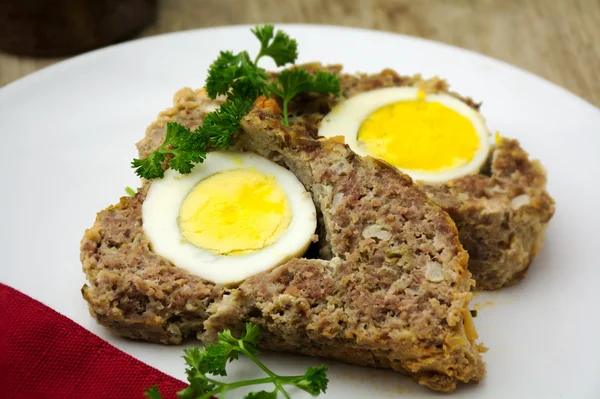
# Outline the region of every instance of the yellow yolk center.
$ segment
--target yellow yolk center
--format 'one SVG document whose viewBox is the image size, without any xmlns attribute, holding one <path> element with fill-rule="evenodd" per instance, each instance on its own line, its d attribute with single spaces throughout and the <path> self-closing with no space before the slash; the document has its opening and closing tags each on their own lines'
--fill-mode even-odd
<svg viewBox="0 0 600 399">
<path fill-rule="evenodd" d="M 236 255 L 245 254 L 259 250 L 275 242 L 285 231 L 290 223 L 292 215 L 290 204 L 285 192 L 276 182 L 274 177 L 265 175 L 254 169 L 234 169 L 218 173 L 199 182 L 183 201 L 178 218 L 180 230 L 184 238 L 195 246 L 221 254 Z"/>
<path fill-rule="evenodd" d="M 357 137 L 360 145 L 364 146 L 367 152 L 375 157 L 380 158 L 401 169 L 433 172 L 465 165 L 473 159 L 480 144 L 479 136 L 470 120 L 466 117 L 438 102 L 428 102 L 421 99 L 406 101 L 401 101 L 387 105 L 373 112 L 361 125 Z"/>
</svg>

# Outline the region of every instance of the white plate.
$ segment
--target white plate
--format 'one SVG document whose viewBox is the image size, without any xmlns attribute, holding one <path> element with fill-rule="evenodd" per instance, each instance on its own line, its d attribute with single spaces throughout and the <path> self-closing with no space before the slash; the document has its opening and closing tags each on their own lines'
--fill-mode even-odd
<svg viewBox="0 0 600 399">
<path fill-rule="evenodd" d="M 549 172 L 549 190 L 557 202 L 557 211 L 547 231 L 546 244 L 532 266 L 528 277 L 515 287 L 475 297 L 474 303 L 494 302 L 492 306 L 484 306 L 476 320 L 481 339 L 490 349 L 484 356 L 489 373 L 480 385 L 461 387 L 452 397 L 469 398 L 600 398 L 600 310 L 600 262 L 598 257 L 600 218 L 600 111 L 572 94 L 537 77 L 487 57 L 432 42 L 386 33 L 333 27 L 281 26 L 299 41 L 300 62 L 317 61 L 345 64 L 348 71 L 374 72 L 389 66 L 405 74 L 439 75 L 448 78 L 454 90 L 484 102 L 482 110 L 492 131 L 499 130 L 505 136 L 518 138 L 531 155 L 542 160 Z M 136 153 L 134 145 L 158 112 L 171 105 L 172 96 L 181 86 L 201 87 L 209 65 L 221 49 L 257 51 L 257 42 L 246 27 L 227 27 L 172 34 L 131 42 L 86 54 L 46 69 L 0 89 L 0 168 L 3 172 L 0 205 L 3 212 L 0 233 L 2 252 L 0 280 L 38 299 L 133 356 L 174 376 L 185 380 L 180 348 L 126 341 L 107 333 L 92 320 L 79 291 L 85 280 L 79 262 L 79 242 L 85 228 L 92 225 L 96 212 L 117 201 L 127 186 L 137 187 L 138 181 L 128 164 Z M 331 383 L 326 398 L 419 398 L 439 396 L 392 372 L 362 368 L 328 361 Z M 319 359 L 269 353 L 265 361 L 283 373 L 299 373 L 307 365 L 320 363 Z M 231 368 L 234 373 L 248 373 L 236 362 Z"/>
</svg>

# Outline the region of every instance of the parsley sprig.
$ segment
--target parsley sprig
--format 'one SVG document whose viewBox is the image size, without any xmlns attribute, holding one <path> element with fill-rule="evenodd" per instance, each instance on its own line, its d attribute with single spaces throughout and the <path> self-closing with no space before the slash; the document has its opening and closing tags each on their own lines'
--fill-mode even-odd
<svg viewBox="0 0 600 399">
<path fill-rule="evenodd" d="M 225 102 L 220 108 L 206 116 L 203 124 L 193 131 L 178 123 L 172 122 L 167 122 L 165 140 L 160 147 L 145 158 L 133 160 L 132 166 L 136 168 L 136 172 L 139 176 L 147 179 L 160 178 L 164 177 L 164 170 L 162 164 L 166 159 L 167 155 L 171 155 L 170 167 L 182 174 L 190 173 L 195 164 L 203 162 L 206 157 L 208 147 L 215 149 L 226 148 L 230 145 L 231 134 L 237 130 L 241 119 L 249 110 L 251 103 L 234 98 L 229 101 Z"/>
<path fill-rule="evenodd" d="M 283 124 L 289 127 L 288 112 L 288 104 L 297 94 L 313 92 L 323 94 L 331 93 L 338 97 L 340 93 L 340 82 L 336 75 L 330 73 L 318 71 L 314 76 L 310 74 L 300 67 L 283 71 L 278 75 L 276 81 L 271 83 L 268 88 L 270 92 L 282 98 L 283 102 Z"/>
<path fill-rule="evenodd" d="M 278 67 L 293 63 L 297 60 L 297 42 L 282 31 L 274 32 L 274 25 L 256 26 L 252 31 L 261 44 L 260 51 L 253 61 L 246 50 L 234 55 L 231 51 L 222 51 L 217 59 L 211 64 L 206 82 L 207 94 L 213 99 L 220 95 L 238 96 L 253 101 L 261 94 L 268 96 L 268 74 L 264 69 L 257 66 L 260 59 L 266 56 L 272 58 Z"/>
<path fill-rule="evenodd" d="M 164 165 L 169 155 L 169 167 L 183 174 L 190 173 L 194 165 L 204 161 L 208 150 L 226 148 L 230 145 L 230 136 L 238 130 L 243 116 L 247 113 L 258 96 L 262 95 L 269 97 L 273 94 L 281 97 L 283 104 L 283 124 L 289 127 L 288 104 L 298 93 L 309 92 L 339 95 L 340 87 L 337 76 L 324 72 L 317 72 L 314 76 L 299 67 L 281 72 L 273 82 L 269 82 L 269 75 L 265 70 L 257 65 L 261 58 L 270 56 L 279 67 L 294 63 L 298 56 L 296 40 L 292 39 L 284 32 L 279 30 L 275 32 L 274 25 L 255 26 L 252 32 L 260 42 L 261 46 L 259 52 L 253 60 L 246 50 L 236 54 L 230 51 L 222 51 L 210 67 L 206 81 L 206 93 L 212 99 L 224 94 L 227 98 L 220 108 L 206 116 L 203 124 L 193 131 L 180 124 L 173 122 L 167 124 L 165 140 L 159 148 L 145 158 L 132 160 L 132 166 L 138 176 L 148 179 L 164 177 Z"/>
<path fill-rule="evenodd" d="M 236 339 L 228 329 L 218 335 L 218 343 L 201 349 L 197 348 L 186 349 L 183 357 L 187 366 L 186 372 L 190 385 L 176 394 L 180 399 L 208 399 L 215 395 L 223 398 L 227 392 L 240 387 L 270 383 L 275 386 L 273 391 L 261 391 L 248 393 L 244 399 L 276 399 L 279 392 L 287 399 L 291 397 L 284 387 L 294 386 L 315 396 L 326 391 L 328 382 L 325 366 L 315 367 L 309 367 L 303 375 L 297 376 L 281 376 L 274 373 L 255 356 L 259 353 L 256 348 L 259 335 L 259 327 L 248 322 L 245 331 L 240 339 Z M 226 383 L 214 379 L 209 376 L 227 376 L 226 367 L 227 363 L 237 359 L 240 354 L 247 356 L 261 369 L 268 375 L 264 378 Z M 151 399 L 163 399 L 156 385 L 145 391 L 144 396 Z"/>
<path fill-rule="evenodd" d="M 262 56 L 268 56 L 272 58 L 278 67 L 284 66 L 289 63 L 294 63 L 298 56 L 296 40 L 290 39 L 288 35 L 282 31 L 278 31 L 274 33 L 274 25 L 265 25 L 263 26 L 257 26 L 251 31 L 259 40 L 261 44 L 261 48 L 254 61 L 255 66 Z"/>
</svg>

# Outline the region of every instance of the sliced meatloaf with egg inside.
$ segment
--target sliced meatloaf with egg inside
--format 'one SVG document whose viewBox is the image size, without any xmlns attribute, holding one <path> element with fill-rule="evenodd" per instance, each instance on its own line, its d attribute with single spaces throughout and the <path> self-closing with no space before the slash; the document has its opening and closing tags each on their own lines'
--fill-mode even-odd
<svg viewBox="0 0 600 399">
<path fill-rule="evenodd" d="M 82 290 L 92 315 L 106 328 L 124 337 L 168 344 L 176 344 L 193 335 L 205 343 L 215 342 L 216 334 L 227 327 L 238 334 L 246 321 L 258 324 L 263 332 L 259 346 L 264 349 L 326 357 L 364 366 L 389 368 L 410 376 L 418 383 L 437 391 L 450 392 L 460 383 L 479 382 L 485 374 L 476 332 L 468 309 L 473 281 L 467 267 L 468 257 L 459 240 L 459 234 L 452 219 L 404 174 L 384 162 L 358 156 L 345 145 L 334 140 L 314 140 L 302 126 L 284 127 L 280 116 L 267 109 L 253 107 L 242 123 L 242 129 L 234 140 L 236 149 L 255 153 L 278 163 L 294 173 L 311 194 L 318 213 L 319 239 L 325 255 L 320 258 L 294 258 L 272 269 L 249 277 L 235 286 L 219 285 L 194 275 L 156 253 L 144 230 L 142 211 L 152 181 L 146 181 L 134 197 L 122 197 L 118 204 L 99 212 L 93 226 L 87 230 L 81 242 L 81 259 L 88 281 Z M 147 138 L 139 146 L 142 155 L 162 140 L 154 132 L 164 131 L 166 121 L 175 120 L 191 128 L 199 125 L 211 103 L 201 91 L 182 90 L 175 98 L 176 107 L 162 114 L 149 129 Z"/>
<path fill-rule="evenodd" d="M 477 290 L 492 290 L 517 283 L 526 276 L 529 266 L 543 244 L 545 230 L 554 212 L 554 202 L 546 190 L 546 172 L 539 161 L 532 160 L 516 140 L 496 136 L 496 140 L 479 172 L 436 183 L 418 183 L 432 200 L 450 214 L 458 228 L 461 242 L 469 253 L 469 269 L 475 280 Z M 337 106 L 347 100 L 364 93 L 386 88 L 399 87 L 415 87 L 427 94 L 446 94 L 459 100 L 478 113 L 481 104 L 450 91 L 447 82 L 437 78 L 426 80 L 418 76 L 402 76 L 390 69 L 374 74 L 344 74 L 340 65 L 326 66 L 316 63 L 303 66 L 310 71 L 325 70 L 339 75 L 341 83 L 341 97 L 310 94 L 301 96 L 290 105 L 291 123 L 306 129 L 312 137 L 319 137 L 319 127 L 323 118 Z"/>
<path fill-rule="evenodd" d="M 461 242 L 469 253 L 469 269 L 476 283 L 474 290 L 492 290 L 515 284 L 526 276 L 530 264 L 543 245 L 545 230 L 554 213 L 554 202 L 546 190 L 546 173 L 540 162 L 529 157 L 518 141 L 498 136 L 490 149 L 486 162 L 478 173 L 464 176 L 440 183 L 418 184 L 431 199 L 451 215 L 458 228 Z M 315 94 L 302 95 L 290 104 L 291 125 L 298 128 L 298 134 L 306 134 L 314 138 L 318 137 L 320 122 L 335 106 L 347 99 L 366 92 L 389 87 L 417 87 L 429 93 L 445 93 L 458 99 L 478 112 L 480 104 L 450 91 L 447 82 L 436 78 L 425 80 L 418 76 L 402 76 L 388 69 L 376 74 L 344 74 L 340 65 L 325 66 L 315 63 L 302 66 L 309 71 L 325 70 L 339 75 L 341 83 L 341 94 L 339 98 Z M 145 137 L 137 144 L 140 156 L 144 157 L 156 149 L 164 140 L 164 123 L 170 119 L 192 126 L 201 122 L 205 114 L 219 106 L 222 100 L 212 100 L 201 90 L 182 89 L 174 97 L 174 106 L 160 114 L 157 122 L 147 129 Z M 328 259 L 332 256 L 327 242 L 319 242 L 322 256 Z"/>
</svg>

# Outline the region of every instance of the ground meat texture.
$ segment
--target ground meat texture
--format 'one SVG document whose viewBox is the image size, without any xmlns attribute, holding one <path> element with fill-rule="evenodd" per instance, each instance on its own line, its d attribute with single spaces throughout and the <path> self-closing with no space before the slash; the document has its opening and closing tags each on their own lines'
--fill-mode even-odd
<svg viewBox="0 0 600 399">
<path fill-rule="evenodd" d="M 457 225 L 462 243 L 469 253 L 469 268 L 476 282 L 475 290 L 492 290 L 515 284 L 526 276 L 528 268 L 544 242 L 544 232 L 554 212 L 554 202 L 546 190 L 546 173 L 539 161 L 531 160 L 516 140 L 500 139 L 490 154 L 487 166 L 479 175 L 466 176 L 441 184 L 425 184 L 421 186 L 431 199 L 449 213 Z M 402 76 L 390 69 L 374 74 L 343 75 L 341 66 L 324 66 L 318 63 L 305 65 L 309 71 L 325 70 L 340 75 L 341 93 L 340 98 L 311 94 L 298 97 L 290 106 L 293 123 L 306 129 L 312 137 L 318 137 L 318 128 L 321 120 L 335 105 L 345 99 L 370 90 L 387 87 L 410 86 L 421 87 L 425 92 L 451 94 L 478 111 L 480 105 L 471 99 L 450 91 L 446 82 L 437 78 L 425 80 L 418 76 Z"/>
<path fill-rule="evenodd" d="M 311 192 L 323 221 L 332 258 L 329 262 L 311 260 L 310 268 L 300 260 L 292 261 L 264 275 L 255 276 L 245 281 L 240 288 L 255 322 L 274 335 L 267 348 L 330 357 L 357 364 L 392 368 L 412 375 L 417 381 L 434 389 L 445 391 L 454 389 L 457 381 L 478 381 L 484 374 L 484 366 L 480 358 L 477 345 L 464 334 L 463 319 L 471 295 L 469 291 L 472 281 L 466 267 L 468 257 L 458 239 L 458 232 L 448 214 L 432 203 L 410 178 L 384 162 L 357 156 L 342 143 L 310 140 L 296 128 L 287 129 L 281 126 L 279 119 L 255 108 L 244 120 L 237 147 L 258 153 L 282 164 L 294 172 Z M 298 335 L 298 328 L 306 333 Z"/>
<path fill-rule="evenodd" d="M 194 276 L 174 266 L 167 260 L 152 252 L 151 244 L 143 231 L 141 209 L 150 183 L 146 183 L 134 197 L 123 197 L 119 203 L 98 213 L 94 226 L 86 231 L 81 243 L 81 261 L 89 283 L 82 288 L 82 294 L 89 304 L 90 312 L 102 325 L 122 336 L 167 344 L 180 342 L 185 337 L 202 329 L 202 322 L 208 318 L 207 309 L 213 302 L 222 298 L 224 289 Z"/>
<path fill-rule="evenodd" d="M 185 337 L 195 335 L 204 342 L 214 342 L 217 333 L 227 327 L 239 333 L 244 322 L 254 322 L 262 327 L 261 348 L 327 357 L 365 366 L 390 368 L 411 376 L 417 382 L 437 391 L 452 392 L 458 383 L 479 382 L 486 372 L 473 329 L 469 327 L 468 305 L 473 281 L 467 268 L 468 256 L 459 241 L 459 235 L 453 220 L 406 176 L 384 162 L 357 156 L 341 142 L 313 140 L 302 126 L 282 127 L 280 117 L 254 107 L 243 120 L 241 130 L 234 140 L 234 148 L 260 154 L 290 169 L 311 193 L 319 214 L 319 227 L 322 259 L 293 259 L 282 265 L 247 279 L 237 287 L 226 288 L 195 277 L 155 253 L 143 231 L 141 209 L 150 182 L 146 182 L 135 196 L 123 198 L 119 204 L 100 212 L 93 227 L 87 230 L 81 244 L 81 258 L 89 283 L 82 289 L 92 314 L 102 325 L 123 336 L 155 342 L 180 343 Z M 200 124 L 204 111 L 190 104 L 204 101 L 204 92 L 181 91 L 188 99 L 185 113 L 177 106 L 169 111 L 175 119 L 191 127 Z M 156 140 L 156 133 L 169 117 L 163 116 L 147 130 Z M 140 152 L 150 148 L 141 141 Z"/>
<path fill-rule="evenodd" d="M 469 252 L 469 268 L 477 283 L 476 289 L 494 289 L 515 284 L 526 276 L 529 265 L 543 245 L 545 229 L 554 212 L 554 201 L 545 190 L 546 180 L 545 171 L 539 162 L 529 160 L 528 156 L 516 140 L 502 139 L 491 153 L 490 175 L 483 174 L 456 179 L 445 184 L 422 186 L 430 198 L 449 213 L 459 228 L 461 242 Z"/>
</svg>

